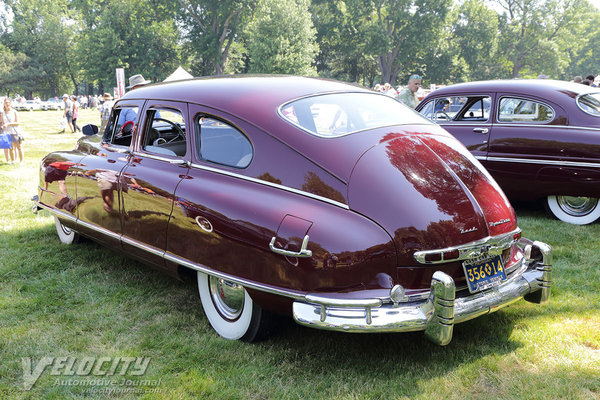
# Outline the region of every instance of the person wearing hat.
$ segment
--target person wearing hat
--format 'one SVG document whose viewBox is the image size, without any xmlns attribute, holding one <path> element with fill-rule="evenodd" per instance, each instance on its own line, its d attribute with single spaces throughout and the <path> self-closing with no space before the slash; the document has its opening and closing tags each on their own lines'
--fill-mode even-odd
<svg viewBox="0 0 600 400">
<path fill-rule="evenodd" d="M 74 132 L 73 125 L 73 104 L 68 94 L 64 94 L 63 96 L 64 108 L 63 118 L 66 118 L 67 122 L 67 124 L 72 134 Z M 64 132 L 64 130 L 60 133 Z"/>
<path fill-rule="evenodd" d="M 132 90 L 138 87 L 151 83 L 151 81 L 150 80 L 146 80 L 141 74 L 137 74 L 132 76 L 129 78 L 129 86 L 126 87 L 127 90 Z"/>
<path fill-rule="evenodd" d="M 406 89 L 405 87 L 398 95 L 396 99 L 413 109 L 420 103 L 416 94 L 419 89 L 421 85 L 421 77 L 418 75 L 411 75 L 408 81 Z"/>
<path fill-rule="evenodd" d="M 121 111 L 117 123 L 118 126 L 124 126 L 127 122 L 132 121 L 136 124 L 137 118 L 137 108 L 128 107 L 124 107 Z M 141 74 L 137 74 L 129 77 L 129 85 L 125 88 L 130 91 L 147 84 L 152 82 L 150 80 L 146 80 Z"/>
<path fill-rule="evenodd" d="M 101 124 L 99 132 L 103 135 L 109 119 L 111 114 L 114 103 L 112 96 L 108 93 L 104 93 L 103 97 L 104 101 L 99 108 L 101 116 Z"/>
</svg>

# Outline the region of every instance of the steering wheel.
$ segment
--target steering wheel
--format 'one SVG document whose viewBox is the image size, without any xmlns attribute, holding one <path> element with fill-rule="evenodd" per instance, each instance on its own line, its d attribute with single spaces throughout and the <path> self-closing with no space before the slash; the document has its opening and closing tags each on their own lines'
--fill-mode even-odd
<svg viewBox="0 0 600 400">
<path fill-rule="evenodd" d="M 435 115 L 435 119 L 438 120 L 449 120 L 451 119 L 447 113 L 443 111 L 437 111 Z M 440 118 L 440 114 L 441 116 L 443 118 Z"/>
<path fill-rule="evenodd" d="M 120 130 L 120 136 L 123 137 L 129 136 L 133 134 L 132 133 L 134 128 L 134 122 L 132 121 L 128 121 L 124 124 L 123 124 Z"/>
<path fill-rule="evenodd" d="M 184 140 L 186 139 L 185 132 L 184 132 L 179 124 L 163 118 L 154 118 L 153 122 L 154 121 L 163 121 L 169 124 L 177 131 L 177 135 L 172 139 L 166 143 L 170 143 L 174 141 L 180 137 Z"/>
</svg>

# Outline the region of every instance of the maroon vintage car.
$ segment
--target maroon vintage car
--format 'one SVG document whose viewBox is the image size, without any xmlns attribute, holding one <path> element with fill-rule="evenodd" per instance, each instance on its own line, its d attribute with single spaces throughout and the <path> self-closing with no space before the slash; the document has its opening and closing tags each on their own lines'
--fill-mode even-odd
<svg viewBox="0 0 600 400">
<path fill-rule="evenodd" d="M 316 328 L 353 332 L 379 332 L 424 331 L 435 343 L 446 344 L 451 340 L 454 324 L 489 313 L 524 297 L 535 304 L 548 301 L 551 282 L 551 250 L 547 245 L 522 238 L 513 209 L 498 186 L 466 148 L 446 131 L 390 98 L 365 89 L 333 81 L 306 78 L 249 76 L 199 79 L 147 86 L 131 91 L 116 103 L 106 130 L 98 136 L 90 125 L 75 150 L 50 153 L 42 161 L 37 206 L 53 212 L 60 241 L 73 244 L 82 234 L 178 277 L 186 268 L 197 272 L 201 303 L 212 326 L 224 338 L 252 341 L 267 333 L 273 314 L 291 314 L 298 323 Z"/>
<path fill-rule="evenodd" d="M 588 224 L 600 218 L 600 89 L 579 84 L 549 80 L 500 80 L 459 84 L 437 90 L 428 96 L 417 108 L 421 114 L 435 121 L 461 141 L 488 170 L 511 199 L 526 200 L 544 200 L 546 208 L 557 219 L 576 224 Z"/>
</svg>

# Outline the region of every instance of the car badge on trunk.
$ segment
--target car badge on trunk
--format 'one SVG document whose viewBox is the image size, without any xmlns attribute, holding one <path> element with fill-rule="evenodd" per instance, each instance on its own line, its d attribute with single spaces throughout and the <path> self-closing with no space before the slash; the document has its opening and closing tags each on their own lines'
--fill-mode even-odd
<svg viewBox="0 0 600 400">
<path fill-rule="evenodd" d="M 489 226 L 492 227 L 493 227 L 510 222 L 510 219 L 501 219 L 501 220 L 494 222 L 489 222 Z"/>
<path fill-rule="evenodd" d="M 471 227 L 473 228 L 465 229 L 461 229 L 460 232 L 462 234 L 464 234 L 472 232 L 477 231 L 477 228 L 475 227 Z"/>
</svg>

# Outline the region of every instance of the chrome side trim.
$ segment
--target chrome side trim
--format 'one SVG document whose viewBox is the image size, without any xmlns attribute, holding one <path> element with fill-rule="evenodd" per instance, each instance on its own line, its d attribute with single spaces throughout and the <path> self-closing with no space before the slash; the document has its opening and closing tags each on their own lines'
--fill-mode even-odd
<svg viewBox="0 0 600 400">
<path fill-rule="evenodd" d="M 122 237 L 119 233 L 115 233 L 97 225 L 78 219 L 77 224 L 89 229 L 94 230 L 101 233 L 114 239 L 120 240 Z"/>
<path fill-rule="evenodd" d="M 596 168 L 600 168 L 600 162 L 598 163 L 581 162 L 571 161 L 548 160 L 530 159 L 517 158 L 501 157 L 490 156 L 486 157 L 478 158 L 486 161 L 505 162 L 511 162 L 531 164 L 546 165 L 553 165 L 567 167 L 573 167 Z"/>
<path fill-rule="evenodd" d="M 464 260 L 476 258 L 488 254 L 492 256 L 501 254 L 503 250 L 510 248 L 518 239 L 514 237 L 522 232 L 518 227 L 511 232 L 497 236 L 491 237 L 491 236 L 472 242 L 461 245 L 440 249 L 427 250 L 423 251 L 418 251 L 414 253 L 415 260 L 422 264 L 430 265 L 442 263 L 450 261 Z M 444 253 L 456 251 L 457 249 L 460 256 L 446 260 L 443 258 Z M 426 256 L 432 254 L 440 254 L 440 260 L 432 261 L 426 261 Z"/>
<path fill-rule="evenodd" d="M 192 168 L 199 169 L 224 175 L 243 180 L 279 189 L 300 195 L 312 198 L 320 201 L 325 202 L 344 209 L 349 210 L 349 206 L 346 204 L 321 196 L 297 189 L 291 187 L 278 184 L 251 177 L 220 169 L 193 163 L 191 165 Z"/>
<path fill-rule="evenodd" d="M 278 295 L 296 300 L 304 300 L 306 293 L 292 290 L 269 286 L 225 273 L 211 269 L 202 265 L 185 258 L 177 256 L 167 251 L 164 255 L 164 259 L 200 272 L 238 284 L 248 288 L 271 294 Z"/>
<path fill-rule="evenodd" d="M 147 245 L 135 240 L 125 236 L 121 236 L 121 239 L 123 243 L 128 244 L 155 255 L 162 257 L 164 256 L 165 251 L 157 248 L 156 247 Z"/>
<path fill-rule="evenodd" d="M 37 208 L 38 207 L 47 210 L 56 215 L 57 217 L 68 220 L 75 223 L 77 222 L 77 218 L 72 215 L 65 212 L 48 206 L 38 201 L 36 201 Z"/>
</svg>

